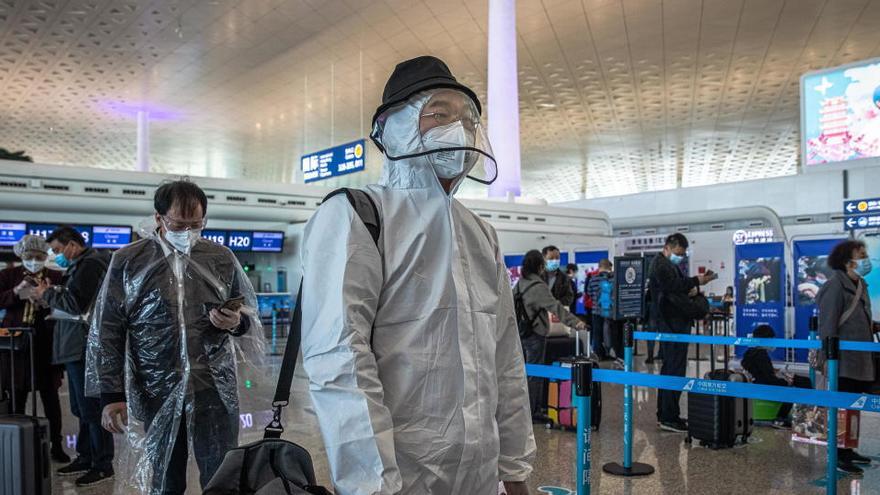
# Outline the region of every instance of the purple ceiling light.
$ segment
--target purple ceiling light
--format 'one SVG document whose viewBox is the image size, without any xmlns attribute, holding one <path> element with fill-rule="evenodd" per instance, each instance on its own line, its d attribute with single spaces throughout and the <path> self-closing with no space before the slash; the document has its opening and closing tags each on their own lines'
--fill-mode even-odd
<svg viewBox="0 0 880 495">
<path fill-rule="evenodd" d="M 150 121 L 173 121 L 183 119 L 184 115 L 182 111 L 148 102 L 133 102 L 105 100 L 98 103 L 99 107 L 116 115 L 136 119 L 139 113 L 144 112 L 149 115 Z"/>
</svg>

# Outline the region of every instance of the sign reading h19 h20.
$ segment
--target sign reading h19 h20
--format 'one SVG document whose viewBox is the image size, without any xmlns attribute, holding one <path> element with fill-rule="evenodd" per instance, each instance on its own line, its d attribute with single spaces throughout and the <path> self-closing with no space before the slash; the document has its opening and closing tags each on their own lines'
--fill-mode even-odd
<svg viewBox="0 0 880 495">
<path fill-rule="evenodd" d="M 304 177 L 304 182 L 309 183 L 365 170 L 365 141 L 364 139 L 348 143 L 301 157 L 301 167 Z"/>
<path fill-rule="evenodd" d="M 845 217 L 844 221 L 844 227 L 849 230 L 853 230 L 875 228 L 880 228 L 880 198 L 872 198 L 870 199 L 844 200 L 843 207 Z"/>
</svg>

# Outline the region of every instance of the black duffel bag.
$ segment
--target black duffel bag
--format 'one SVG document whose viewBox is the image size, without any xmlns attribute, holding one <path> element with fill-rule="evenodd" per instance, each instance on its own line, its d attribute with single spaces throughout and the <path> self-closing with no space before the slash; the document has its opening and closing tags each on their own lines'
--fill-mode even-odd
<svg viewBox="0 0 880 495">
<path fill-rule="evenodd" d="M 263 440 L 232 449 L 226 454 L 222 463 L 204 490 L 203 495 L 333 495 L 326 489 L 317 485 L 311 456 L 306 449 L 294 443 L 280 438 L 284 430 L 281 421 L 282 409 L 289 404 L 290 391 L 300 345 L 302 319 L 300 290 L 293 315 L 290 334 L 286 345 L 273 403 L 273 420 L 265 429 Z"/>
</svg>

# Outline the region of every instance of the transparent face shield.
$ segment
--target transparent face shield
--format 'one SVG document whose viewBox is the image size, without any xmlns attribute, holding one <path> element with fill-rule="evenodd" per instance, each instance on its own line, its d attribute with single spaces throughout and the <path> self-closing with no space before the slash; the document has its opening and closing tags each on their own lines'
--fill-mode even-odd
<svg viewBox="0 0 880 495">
<path fill-rule="evenodd" d="M 422 158 L 432 166 L 440 179 L 452 179 L 465 176 L 473 180 L 486 185 L 493 183 L 497 177 L 497 167 L 489 140 L 475 104 L 465 93 L 452 89 L 435 89 L 416 94 L 407 101 L 389 108 L 377 118 L 370 137 L 391 161 Z"/>
</svg>

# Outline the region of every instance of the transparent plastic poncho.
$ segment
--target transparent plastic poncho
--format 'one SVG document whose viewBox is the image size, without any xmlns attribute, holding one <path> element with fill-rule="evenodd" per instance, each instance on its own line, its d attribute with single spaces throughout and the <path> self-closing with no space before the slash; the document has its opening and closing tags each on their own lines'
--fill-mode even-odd
<svg viewBox="0 0 880 495">
<path fill-rule="evenodd" d="M 166 489 L 168 468 L 181 423 L 186 424 L 187 442 L 200 461 L 216 467 L 228 449 L 237 445 L 240 428 L 239 394 L 244 391 L 244 377 L 259 378 L 267 385 L 262 405 L 250 400 L 249 405 L 269 409 L 271 401 L 265 358 L 266 352 L 255 292 L 240 264 L 228 249 L 201 238 L 187 254 L 177 251 L 159 237 L 154 222 L 145 222 L 141 227 L 142 239 L 115 253 L 95 305 L 87 347 L 86 391 L 89 396 L 107 399 L 124 392 L 128 415 L 124 446 L 116 452 L 116 493 L 161 493 Z M 243 296 L 241 326 L 231 331 L 215 328 L 207 314 L 228 299 Z"/>
</svg>

